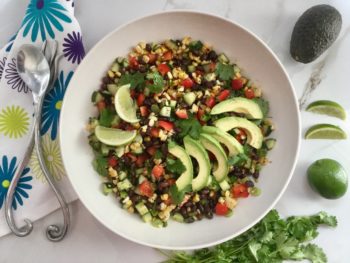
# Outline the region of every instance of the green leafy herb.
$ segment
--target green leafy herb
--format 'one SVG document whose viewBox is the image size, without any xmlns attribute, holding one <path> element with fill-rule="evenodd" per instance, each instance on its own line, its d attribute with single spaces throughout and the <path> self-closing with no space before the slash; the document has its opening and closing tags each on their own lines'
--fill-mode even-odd
<svg viewBox="0 0 350 263">
<path fill-rule="evenodd" d="M 269 112 L 269 102 L 261 98 L 254 98 L 253 100 L 258 104 L 262 112 L 264 117 L 268 117 L 267 116 Z"/>
<path fill-rule="evenodd" d="M 121 76 L 121 77 L 119 80 L 118 85 L 121 86 L 126 84 L 130 84 L 130 88 L 134 89 L 135 88 L 144 84 L 145 82 L 145 74 L 143 73 L 137 72 L 133 74 L 131 74 L 127 73 Z"/>
<path fill-rule="evenodd" d="M 283 262 L 285 260 L 302 260 L 307 259 L 314 263 L 327 263 L 327 257 L 321 248 L 314 244 L 306 244 L 303 242 L 313 239 L 319 225 L 326 225 L 334 227 L 338 224 L 335 217 L 322 212 L 312 216 L 296 217 L 290 217 L 282 220 L 276 210 L 271 210 L 260 222 L 246 232 L 235 238 L 214 247 L 197 250 L 191 254 L 184 252 L 174 252 L 170 254 L 163 252 L 169 259 L 165 262 L 172 263 L 190 262 L 197 263 L 213 263 L 217 262 L 230 263 L 244 263 L 248 262 L 275 263 Z M 300 232 L 305 231 L 304 235 Z"/>
<path fill-rule="evenodd" d="M 219 78 L 223 80 L 227 80 L 231 79 L 234 74 L 234 68 L 233 66 L 228 64 L 218 63 L 216 67 L 216 73 L 219 77 Z"/>
<path fill-rule="evenodd" d="M 249 158 L 245 153 L 240 153 L 238 154 L 233 156 L 229 158 L 227 162 L 229 166 L 233 166 L 235 165 L 240 166 L 244 164 Z"/>
<path fill-rule="evenodd" d="M 202 129 L 202 127 L 198 120 L 192 116 L 188 116 L 190 117 L 188 119 L 178 120 L 176 122 L 176 126 L 181 129 L 181 131 L 178 135 L 182 138 L 186 136 L 187 134 L 191 136 L 194 139 L 198 139 Z"/>
<path fill-rule="evenodd" d="M 166 163 L 166 169 L 170 172 L 175 174 L 180 175 L 187 170 L 186 169 L 186 168 L 181 161 L 182 160 L 176 159 L 176 160 L 169 158 L 167 158 Z"/>
<path fill-rule="evenodd" d="M 147 87 L 150 91 L 150 92 L 157 93 L 161 92 L 163 90 L 165 83 L 163 77 L 157 72 L 153 72 L 155 73 L 149 73 L 146 78 L 149 80 L 152 80 L 153 82 L 152 84 L 148 84 Z"/>
<path fill-rule="evenodd" d="M 115 112 L 113 110 L 107 109 L 103 109 L 100 114 L 99 121 L 99 123 L 101 126 L 110 127 L 115 115 Z"/>
<path fill-rule="evenodd" d="M 189 185 L 184 189 L 181 191 L 179 191 L 176 185 L 177 184 L 175 184 L 170 187 L 169 191 L 171 198 L 172 202 L 177 205 L 178 204 L 180 204 L 184 199 L 185 193 L 191 191 L 191 186 Z"/>
<path fill-rule="evenodd" d="M 162 159 L 163 155 L 161 150 L 158 149 L 155 153 L 154 158 L 155 159 Z"/>
<path fill-rule="evenodd" d="M 190 41 L 189 47 L 190 51 L 199 50 L 201 50 L 203 46 L 203 43 L 200 41 L 192 41 L 191 43 Z"/>
<path fill-rule="evenodd" d="M 108 174 L 107 168 L 108 166 L 108 162 L 107 158 L 104 157 L 100 154 L 96 154 L 95 158 L 93 162 L 93 166 L 97 173 L 102 176 L 107 176 Z"/>
</svg>

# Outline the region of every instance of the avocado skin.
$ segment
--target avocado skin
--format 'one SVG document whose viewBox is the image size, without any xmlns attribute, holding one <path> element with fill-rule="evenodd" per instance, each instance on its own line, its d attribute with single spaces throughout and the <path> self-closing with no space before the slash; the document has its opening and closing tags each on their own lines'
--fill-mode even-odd
<svg viewBox="0 0 350 263">
<path fill-rule="evenodd" d="M 317 5 L 310 8 L 303 13 L 296 23 L 292 33 L 290 48 L 291 55 L 297 62 L 308 63 L 313 61 L 320 56 L 323 52 L 329 48 L 339 35 L 342 23 L 342 18 L 337 9 L 329 5 Z"/>
</svg>

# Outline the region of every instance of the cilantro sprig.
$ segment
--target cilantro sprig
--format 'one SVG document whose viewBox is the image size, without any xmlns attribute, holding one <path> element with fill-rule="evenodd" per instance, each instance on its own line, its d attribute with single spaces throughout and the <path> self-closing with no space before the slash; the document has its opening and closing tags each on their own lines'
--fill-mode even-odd
<svg viewBox="0 0 350 263">
<path fill-rule="evenodd" d="M 232 78 L 234 74 L 234 68 L 233 66 L 228 64 L 224 64 L 220 62 L 216 65 L 216 73 L 219 77 L 221 79 L 225 81 L 226 81 Z"/>
<path fill-rule="evenodd" d="M 181 131 L 178 135 L 182 138 L 186 136 L 186 135 L 190 135 L 193 139 L 199 139 L 199 136 L 202 130 L 202 127 L 198 120 L 192 116 L 188 116 L 190 117 L 188 119 L 178 120 L 176 122 L 176 126 L 181 129 Z"/>
<path fill-rule="evenodd" d="M 147 76 L 143 73 L 137 72 L 133 74 L 127 73 L 121 76 L 121 77 L 119 80 L 118 85 L 123 86 L 121 85 L 130 84 L 130 88 L 134 89 L 142 86 L 145 82 L 145 76 Z"/>
<path fill-rule="evenodd" d="M 321 225 L 333 227 L 337 226 L 337 221 L 335 217 L 323 212 L 310 216 L 295 217 L 293 216 L 286 219 L 281 218 L 276 210 L 271 210 L 260 222 L 246 232 L 235 238 L 225 242 L 212 248 L 207 248 L 194 251 L 192 255 L 185 252 L 175 252 L 171 254 L 164 253 L 168 258 L 167 263 L 193 262 L 200 263 L 222 262 L 243 263 L 249 262 L 268 263 L 278 263 L 287 260 L 309 260 L 315 263 L 327 263 L 327 257 L 321 248 L 314 244 L 305 243 L 315 238 L 318 234 L 317 228 Z"/>
<path fill-rule="evenodd" d="M 186 168 L 181 161 L 182 160 L 176 159 L 176 160 L 169 158 L 167 158 L 166 163 L 166 169 L 170 172 L 177 175 L 181 175 L 182 173 L 186 171 Z"/>
<path fill-rule="evenodd" d="M 147 74 L 146 78 L 149 80 L 152 80 L 153 83 L 152 84 L 148 84 L 147 87 L 150 91 L 150 92 L 154 93 L 158 93 L 162 91 L 165 85 L 165 82 L 162 76 L 157 72 L 155 72 Z"/>
</svg>

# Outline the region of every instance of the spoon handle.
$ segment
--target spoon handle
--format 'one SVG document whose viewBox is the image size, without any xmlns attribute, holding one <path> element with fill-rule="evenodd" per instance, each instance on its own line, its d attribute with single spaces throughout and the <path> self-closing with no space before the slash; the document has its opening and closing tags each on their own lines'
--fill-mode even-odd
<svg viewBox="0 0 350 263">
<path fill-rule="evenodd" d="M 24 169 L 28 163 L 33 150 L 34 142 L 34 128 L 36 124 L 36 120 L 35 115 L 37 115 L 37 112 L 34 113 L 34 120 L 32 128 L 30 134 L 30 142 L 27 148 L 23 159 L 19 166 L 16 170 L 15 174 L 11 181 L 10 185 L 7 192 L 5 203 L 5 215 L 7 223 L 13 233 L 21 238 L 30 234 L 33 228 L 31 221 L 27 219 L 24 219 L 25 223 L 24 227 L 18 228 L 16 225 L 13 215 L 12 205 L 14 200 L 14 194 L 19 180 L 21 176 Z"/>
<path fill-rule="evenodd" d="M 58 187 L 57 187 L 53 178 L 51 174 L 46 165 L 42 149 L 42 144 L 40 132 L 41 116 L 41 111 L 43 102 L 43 98 L 41 98 L 36 106 L 38 114 L 37 120 L 36 124 L 34 128 L 35 140 L 35 147 L 38 157 L 39 163 L 48 182 L 48 183 L 55 194 L 57 199 L 59 202 L 62 210 L 64 222 L 62 228 L 56 225 L 51 225 L 47 227 L 46 234 L 47 238 L 51 241 L 57 242 L 62 240 L 66 234 L 70 225 L 70 215 L 69 208 L 65 199 Z"/>
</svg>

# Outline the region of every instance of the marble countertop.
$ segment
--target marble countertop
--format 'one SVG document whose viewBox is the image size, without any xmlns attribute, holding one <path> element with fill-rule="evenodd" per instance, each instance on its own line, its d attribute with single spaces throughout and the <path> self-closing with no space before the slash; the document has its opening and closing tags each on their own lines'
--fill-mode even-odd
<svg viewBox="0 0 350 263">
<path fill-rule="evenodd" d="M 301 97 L 305 89 L 313 89 L 310 100 L 327 99 L 337 101 L 346 108 L 350 116 L 350 93 L 347 80 L 350 63 L 350 2 L 342 0 L 326 1 L 320 0 L 296 1 L 278 0 L 263 1 L 257 0 L 242 1 L 234 0 L 155 0 L 150 1 L 134 0 L 105 0 L 101 1 L 81 0 L 76 2 L 76 15 L 82 28 L 87 51 L 106 34 L 120 25 L 138 17 L 163 10 L 184 9 L 203 11 L 222 16 L 239 23 L 259 36 L 277 55 L 289 73 L 299 98 Z M 52 243 L 46 240 L 44 232 L 46 226 L 62 215 L 57 211 L 36 222 L 34 231 L 29 237 L 21 238 L 10 235 L 0 238 L 0 262 L 145 262 L 158 262 L 162 260 L 162 256 L 157 250 L 136 244 L 120 237 L 109 231 L 90 215 L 80 202 L 76 201 L 71 205 L 73 213 L 72 228 L 65 240 L 59 243 Z M 288 188 L 276 207 L 282 215 L 312 214 L 323 210 L 338 217 L 339 225 L 336 229 L 322 228 L 315 242 L 323 247 L 331 263 L 349 263 L 350 252 L 348 248 L 350 228 L 350 211 L 348 207 L 350 200 L 350 193 L 338 200 L 327 200 L 320 197 L 311 190 L 307 184 L 305 175 L 307 167 L 316 159 L 331 158 L 338 160 L 350 173 L 350 164 L 349 160 L 350 146 L 349 140 L 339 141 L 308 141 L 302 140 L 301 151 L 294 175 Z M 327 52 L 314 62 L 306 65 L 293 61 L 289 54 L 289 43 L 292 30 L 297 19 L 308 7 L 323 3 L 334 5 L 342 14 L 343 24 L 341 33 L 337 41 Z M 28 0 L 2 0 L 0 4 L 0 46 L 3 46 L 19 25 Z M 303 134 L 310 125 L 322 122 L 335 123 L 350 133 L 350 124 L 330 117 L 318 116 L 302 111 L 302 124 Z"/>
</svg>

